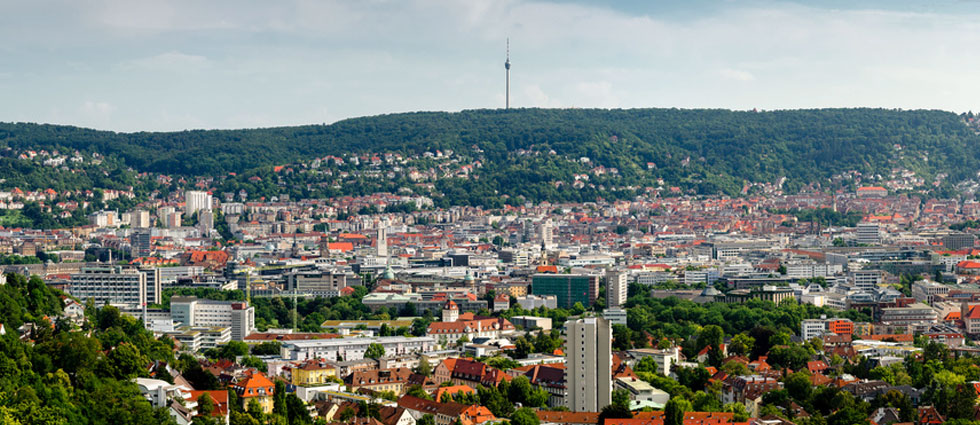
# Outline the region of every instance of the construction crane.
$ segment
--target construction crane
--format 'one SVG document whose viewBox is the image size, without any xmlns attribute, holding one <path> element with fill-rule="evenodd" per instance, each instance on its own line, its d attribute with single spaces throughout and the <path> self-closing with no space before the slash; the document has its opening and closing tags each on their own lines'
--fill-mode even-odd
<svg viewBox="0 0 980 425">
<path fill-rule="evenodd" d="M 286 270 L 303 266 L 306 265 L 288 264 L 283 265 L 277 265 L 258 267 L 253 267 L 245 271 L 246 283 L 246 296 L 247 302 L 251 307 L 251 289 L 252 283 L 251 276 L 253 272 L 259 272 L 269 270 Z M 293 329 L 297 331 L 298 304 L 297 299 L 298 293 L 295 288 L 291 291 L 293 296 L 293 312 L 292 316 L 293 320 Z M 260 283 L 265 281 L 260 279 Z"/>
</svg>

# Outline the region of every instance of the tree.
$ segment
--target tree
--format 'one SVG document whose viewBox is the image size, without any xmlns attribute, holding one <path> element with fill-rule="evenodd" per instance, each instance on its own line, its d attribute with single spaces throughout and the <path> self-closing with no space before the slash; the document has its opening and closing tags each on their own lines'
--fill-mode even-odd
<svg viewBox="0 0 980 425">
<path fill-rule="evenodd" d="M 435 425 L 435 420 L 433 415 L 431 414 L 425 414 L 416 421 L 416 425 Z"/>
<path fill-rule="evenodd" d="M 508 398 L 513 403 L 520 403 L 525 404 L 530 396 L 532 391 L 532 388 L 528 377 L 522 375 L 513 379 L 510 384 L 508 390 Z"/>
<path fill-rule="evenodd" d="M 812 390 L 812 385 L 807 374 L 801 372 L 797 372 L 787 376 L 784 380 L 784 386 L 791 398 L 804 405 L 809 398 Z"/>
<path fill-rule="evenodd" d="M 515 425 L 540 425 L 540 421 L 534 411 L 529 408 L 525 407 L 517 410 L 511 417 L 511 423 Z"/>
<path fill-rule="evenodd" d="M 664 425 L 683 425 L 685 413 L 693 410 L 693 407 L 691 403 L 685 399 L 677 397 L 672 397 L 665 406 L 664 413 Z"/>
<path fill-rule="evenodd" d="M 728 346 L 728 354 L 736 356 L 744 356 L 750 353 L 755 344 L 754 338 L 743 333 L 740 333 L 733 336 Z"/>
<path fill-rule="evenodd" d="M 207 416 L 211 416 L 215 408 L 215 405 L 213 400 L 208 392 L 204 392 L 199 396 L 197 401 L 198 405 L 197 410 L 199 415 Z"/>
<path fill-rule="evenodd" d="M 288 422 L 290 425 L 303 424 L 308 424 L 312 422 L 312 420 L 304 402 L 294 393 L 289 393 L 286 398 L 287 414 Z"/>
<path fill-rule="evenodd" d="M 617 389 L 612 391 L 612 404 L 628 409 L 629 409 L 630 400 L 630 396 L 629 392 L 623 389 Z"/>
<path fill-rule="evenodd" d="M 426 357 L 422 356 L 415 370 L 416 373 L 427 377 L 432 374 L 432 368 Z"/>
<path fill-rule="evenodd" d="M 376 343 L 371 343 L 366 351 L 364 355 L 365 358 L 377 359 L 381 358 L 385 356 L 385 351 L 384 347 L 380 344 Z"/>
<path fill-rule="evenodd" d="M 432 396 L 427 392 L 419 385 L 411 385 L 406 392 L 406 396 L 407 395 L 428 400 L 432 400 Z"/>
</svg>

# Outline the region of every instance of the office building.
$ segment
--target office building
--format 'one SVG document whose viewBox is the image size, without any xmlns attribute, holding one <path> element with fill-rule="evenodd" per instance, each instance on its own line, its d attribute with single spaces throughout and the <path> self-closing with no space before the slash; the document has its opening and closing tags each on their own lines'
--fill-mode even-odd
<svg viewBox="0 0 980 425">
<path fill-rule="evenodd" d="M 857 224 L 856 233 L 857 237 L 856 240 L 859 244 L 872 245 L 880 245 L 882 240 L 880 231 L 880 227 L 879 223 L 863 222 Z"/>
<path fill-rule="evenodd" d="M 287 275 L 287 289 L 291 291 L 296 291 L 301 294 L 328 297 L 333 297 L 340 296 L 341 290 L 347 287 L 347 275 L 343 273 L 337 273 L 326 271 L 301 271 L 291 273 Z"/>
<path fill-rule="evenodd" d="M 612 379 L 611 329 L 608 321 L 602 318 L 590 317 L 566 322 L 566 362 L 565 379 L 567 390 L 566 405 L 572 412 L 597 412 L 611 403 Z"/>
<path fill-rule="evenodd" d="M 543 296 L 528 295 L 526 296 L 520 296 L 516 298 L 519 306 L 526 310 L 533 310 L 539 307 L 545 307 L 543 308 L 553 309 L 557 308 L 557 297 L 553 295 Z"/>
<path fill-rule="evenodd" d="M 966 248 L 973 248 L 976 239 L 974 235 L 966 233 L 953 233 L 943 237 L 943 245 L 948 250 L 958 250 Z"/>
<path fill-rule="evenodd" d="M 300 340 L 284 342 L 281 351 L 282 359 L 289 360 L 325 359 L 329 361 L 354 361 L 364 359 L 364 354 L 372 343 L 380 344 L 385 350 L 385 355 L 389 357 L 413 353 L 427 352 L 432 350 L 435 346 L 435 339 L 431 337 L 414 337 L 394 336 L 370 338 L 360 337 L 311 340 Z"/>
<path fill-rule="evenodd" d="M 148 211 L 144 210 L 134 210 L 122 214 L 122 220 L 123 224 L 129 224 L 133 228 L 147 228 L 151 227 L 150 220 L 150 215 Z"/>
<path fill-rule="evenodd" d="M 881 283 L 882 273 L 880 270 L 858 270 L 850 273 L 851 280 L 855 288 L 862 289 L 874 289 Z"/>
<path fill-rule="evenodd" d="M 149 257 L 152 253 L 152 241 L 150 229 L 142 229 L 133 232 L 129 238 L 133 257 Z"/>
<path fill-rule="evenodd" d="M 576 303 L 580 303 L 586 308 L 594 302 L 598 295 L 599 277 L 593 275 L 571 274 L 535 274 L 532 278 L 532 294 L 539 296 L 552 295 L 556 297 L 558 307 L 567 309 L 573 307 Z"/>
<path fill-rule="evenodd" d="M 179 296 L 171 298 L 171 316 L 174 324 L 195 327 L 228 327 L 231 331 L 231 339 L 240 341 L 255 330 L 255 309 L 243 301 L 222 301 L 202 299 L 192 296 Z"/>
<path fill-rule="evenodd" d="M 541 224 L 540 228 L 541 234 L 542 247 L 545 249 L 549 249 L 554 247 L 553 234 L 553 225 L 550 219 Z"/>
<path fill-rule="evenodd" d="M 213 212 L 209 209 L 205 209 L 198 212 L 198 229 L 200 233 L 203 237 L 208 237 L 214 229 L 214 217 Z"/>
<path fill-rule="evenodd" d="M 212 195 L 204 191 L 189 191 L 185 191 L 185 214 L 192 215 L 197 211 L 205 209 L 210 210 L 212 206 Z"/>
<path fill-rule="evenodd" d="M 147 302 L 147 277 L 145 273 L 133 268 L 124 268 L 120 266 L 103 266 L 99 267 L 86 267 L 81 269 L 80 273 L 70 274 L 70 294 L 84 301 L 92 298 L 97 306 L 108 304 L 115 304 L 131 306 L 141 306 Z M 151 290 L 151 300 L 160 300 L 159 285 Z"/>
<path fill-rule="evenodd" d="M 625 304 L 627 297 L 628 284 L 627 279 L 628 276 L 626 272 L 622 270 L 610 270 L 606 272 L 606 306 L 611 308 L 614 307 L 619 307 Z"/>
<path fill-rule="evenodd" d="M 388 257 L 387 238 L 387 229 L 383 223 L 379 225 L 377 230 L 376 253 L 378 257 Z"/>
</svg>

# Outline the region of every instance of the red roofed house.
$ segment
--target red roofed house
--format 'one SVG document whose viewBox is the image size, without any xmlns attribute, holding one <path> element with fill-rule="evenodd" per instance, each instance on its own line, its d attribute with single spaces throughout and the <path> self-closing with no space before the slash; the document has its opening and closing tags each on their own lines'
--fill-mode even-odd
<svg viewBox="0 0 980 425">
<path fill-rule="evenodd" d="M 980 262 L 967 260 L 957 263 L 956 268 L 957 273 L 962 274 L 968 274 L 975 275 L 980 274 Z"/>
<path fill-rule="evenodd" d="M 246 407 L 251 400 L 256 400 L 262 408 L 264 413 L 271 413 L 273 409 L 273 397 L 275 385 L 262 373 L 258 371 L 251 371 L 232 386 L 238 395 L 243 398 L 243 403 Z"/>
<path fill-rule="evenodd" d="M 875 186 L 870 187 L 862 187 L 858 188 L 856 192 L 859 197 L 866 198 L 882 198 L 886 196 L 888 192 L 886 188 Z"/>
<path fill-rule="evenodd" d="M 228 392 L 224 390 L 217 390 L 215 391 L 190 391 L 190 397 L 185 401 L 194 403 L 200 406 L 200 397 L 206 394 L 212 400 L 213 409 L 210 416 L 220 418 L 222 418 L 222 423 L 227 423 L 229 413 Z"/>
</svg>

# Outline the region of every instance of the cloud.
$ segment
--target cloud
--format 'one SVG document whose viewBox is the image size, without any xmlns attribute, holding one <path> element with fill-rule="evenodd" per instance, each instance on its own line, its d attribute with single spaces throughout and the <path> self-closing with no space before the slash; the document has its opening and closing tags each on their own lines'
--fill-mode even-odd
<svg viewBox="0 0 980 425">
<path fill-rule="evenodd" d="M 149 57 L 125 61 L 120 64 L 120 68 L 126 71 L 132 71 L 137 70 L 150 71 L 185 72 L 202 70 L 210 67 L 211 63 L 208 58 L 204 56 L 187 54 L 176 51 L 168 52 Z"/>
<path fill-rule="evenodd" d="M 11 117 L 105 126 L 127 130 L 272 125 L 330 120 L 398 111 L 501 107 L 504 102 L 504 39 L 511 37 L 512 107 L 720 107 L 733 109 L 869 106 L 958 110 L 977 109 L 980 85 L 973 84 L 980 57 L 967 54 L 980 42 L 980 15 L 966 6 L 952 12 L 942 5 L 909 9 L 878 0 L 874 5 L 823 7 L 821 2 L 794 3 L 776 0 L 755 0 L 751 2 L 695 1 L 673 14 L 674 6 L 622 6 L 548 0 L 423 0 L 379 1 L 285 0 L 274 2 L 243 0 L 190 1 L 94 0 L 83 5 L 65 0 L 47 0 L 62 7 L 38 7 L 35 2 L 0 2 L 0 91 L 24 102 L 0 104 L 0 121 Z M 59 105 L 63 115 L 49 112 Z"/>
<path fill-rule="evenodd" d="M 746 82 L 755 80 L 755 76 L 749 72 L 735 69 L 726 68 L 720 70 L 719 74 L 722 78 L 726 80 L 730 80 Z"/>
<path fill-rule="evenodd" d="M 522 98 L 518 98 L 514 96 L 514 92 L 512 87 L 511 105 L 518 107 L 541 107 L 552 108 L 563 107 L 562 102 L 552 98 L 537 84 L 532 84 L 524 87 L 522 91 Z"/>
</svg>

